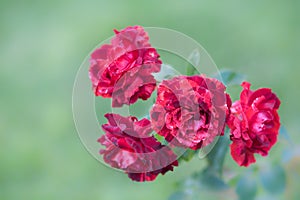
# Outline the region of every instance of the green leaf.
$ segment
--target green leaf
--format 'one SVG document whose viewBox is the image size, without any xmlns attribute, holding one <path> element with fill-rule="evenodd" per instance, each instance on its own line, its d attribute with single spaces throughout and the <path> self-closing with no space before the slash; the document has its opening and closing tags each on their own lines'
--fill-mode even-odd
<svg viewBox="0 0 300 200">
<path fill-rule="evenodd" d="M 273 194 L 279 194 L 283 192 L 285 190 L 286 186 L 286 175 L 284 169 L 279 165 L 274 165 L 260 170 L 260 179 L 265 190 Z"/>
<path fill-rule="evenodd" d="M 163 145 L 168 145 L 168 143 L 163 136 L 162 136 L 158 134 L 154 134 L 153 136 Z"/>
<path fill-rule="evenodd" d="M 228 185 L 231 187 L 235 187 L 237 184 L 240 178 L 241 177 L 237 175 L 237 176 L 234 177 L 228 181 Z"/>
<path fill-rule="evenodd" d="M 191 177 L 187 177 L 184 181 L 181 181 L 178 185 L 177 192 L 176 192 L 170 196 L 169 200 L 195 200 L 200 198 L 207 199 L 216 199 L 220 197 L 221 195 L 226 193 L 230 189 L 226 183 L 212 172 L 208 170 L 205 170 L 200 173 L 194 173 Z"/>
<path fill-rule="evenodd" d="M 236 192 L 238 195 L 240 200 L 251 200 L 255 199 L 255 197 L 257 192 L 258 186 L 257 188 L 257 183 L 252 174 L 253 173 L 247 173 L 247 174 L 241 177 L 237 184 L 236 191 Z"/>
<path fill-rule="evenodd" d="M 200 149 L 198 155 L 200 159 L 206 157 L 210 170 L 214 170 L 220 177 L 222 174 L 223 166 L 225 157 L 228 151 L 230 142 L 229 137 L 229 130 L 227 127 L 225 130 L 225 134 L 222 136 L 216 137 L 214 141 L 209 145 L 205 147 Z"/>
<path fill-rule="evenodd" d="M 221 75 L 222 80 L 219 81 L 222 81 L 225 85 L 229 86 L 236 85 L 240 85 L 246 78 L 246 76 L 242 74 L 238 73 L 228 69 L 224 69 L 220 70 L 220 75 L 215 75 L 216 78 L 220 78 Z"/>
<path fill-rule="evenodd" d="M 194 156 L 197 152 L 197 151 L 189 149 L 187 149 L 180 157 L 178 160 L 179 160 L 179 162 L 183 160 L 184 161 L 190 161 Z"/>
<path fill-rule="evenodd" d="M 219 178 L 218 174 L 215 173 L 215 171 L 210 170 L 209 166 L 208 168 L 203 171 L 199 176 L 199 177 L 201 184 L 201 185 L 210 190 L 216 191 L 221 190 L 225 190 L 229 188 L 229 186 L 220 178 Z"/>
<path fill-rule="evenodd" d="M 160 72 L 156 73 L 153 74 L 154 78 L 159 82 L 162 82 L 163 80 L 172 78 L 181 74 L 177 71 L 171 66 L 166 64 L 162 64 L 161 67 L 161 68 Z"/>
<path fill-rule="evenodd" d="M 199 66 L 200 62 L 200 53 L 198 49 L 197 49 L 193 50 L 193 51 L 188 58 L 189 63 L 186 69 L 186 75 L 191 76 L 189 75 L 194 75 L 197 71 L 195 67 L 195 66 Z"/>
<path fill-rule="evenodd" d="M 224 160 L 229 148 L 229 145 L 230 141 L 228 136 L 227 138 L 224 134 L 224 136 L 220 136 L 218 141 L 212 150 L 207 156 L 208 163 L 211 170 L 215 170 L 221 177 L 222 173 L 222 172 Z"/>
</svg>

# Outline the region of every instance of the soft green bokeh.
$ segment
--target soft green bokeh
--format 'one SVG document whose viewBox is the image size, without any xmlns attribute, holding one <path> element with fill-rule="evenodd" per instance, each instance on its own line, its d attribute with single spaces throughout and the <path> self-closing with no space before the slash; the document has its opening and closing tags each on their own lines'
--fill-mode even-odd
<svg viewBox="0 0 300 200">
<path fill-rule="evenodd" d="M 261 87 L 270 87 L 277 93 L 282 102 L 280 110 L 281 119 L 296 144 L 300 144 L 299 129 L 300 69 L 299 65 L 300 47 L 300 1 L 296 0 L 277 1 L 271 0 L 240 1 L 236 0 L 218 1 L 191 0 L 139 1 L 129 0 L 108 1 L 98 0 L 93 1 L 63 0 L 44 1 L 32 0 L 0 0 L 0 149 L 0 199 L 39 199 L 99 199 L 103 200 L 166 199 L 175 189 L 174 183 L 205 166 L 205 161 L 196 159 L 189 163 L 185 163 L 173 173 L 158 177 L 156 181 L 149 183 L 134 183 L 123 174 L 108 168 L 94 160 L 83 147 L 76 132 L 72 118 L 71 101 L 73 82 L 77 71 L 82 61 L 99 42 L 112 35 L 112 28 L 121 29 L 129 25 L 155 26 L 175 29 L 192 37 L 204 46 L 219 67 L 233 69 L 247 75 L 254 88 Z M 294 171 L 288 170 L 288 191 L 280 198 L 299 199 L 299 188 L 295 187 L 300 169 L 300 158 L 285 167 Z M 279 142 L 265 159 L 271 162 L 280 157 L 284 143 Z M 224 164 L 242 172 L 228 156 Z"/>
</svg>

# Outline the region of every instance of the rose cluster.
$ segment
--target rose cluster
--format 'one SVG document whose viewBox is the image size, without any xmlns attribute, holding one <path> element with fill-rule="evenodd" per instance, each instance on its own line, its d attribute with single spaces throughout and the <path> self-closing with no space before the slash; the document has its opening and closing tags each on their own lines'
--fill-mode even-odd
<svg viewBox="0 0 300 200">
<path fill-rule="evenodd" d="M 254 153 L 266 156 L 271 148 L 276 142 L 280 125 L 278 110 L 281 101 L 270 89 L 264 88 L 254 91 L 250 90 L 250 83 L 246 82 L 242 83 L 243 90 L 240 95 L 240 99 L 232 104 L 230 96 L 226 92 L 226 87 L 221 81 L 201 75 L 186 76 L 182 75 L 173 77 L 158 83 L 153 74 L 160 72 L 162 62 L 156 49 L 151 47 L 148 35 L 141 26 L 132 26 L 120 31 L 115 31 L 115 36 L 111 39 L 111 43 L 102 46 L 93 51 L 90 58 L 90 66 L 89 75 L 95 95 L 112 99 L 112 107 L 134 104 L 138 99 L 147 100 L 156 89 L 156 100 L 149 113 L 149 118 L 138 119 L 134 116 L 122 116 L 116 113 L 105 113 L 108 123 L 101 126 L 105 133 L 97 141 L 105 147 L 99 151 L 105 162 L 114 168 L 122 170 L 134 181 L 152 181 L 160 174 L 164 174 L 177 166 L 180 155 L 178 149 L 186 149 L 197 150 L 210 144 L 219 137 L 224 137 L 224 131 L 226 124 L 229 128 L 231 142 L 230 146 L 232 158 L 241 166 L 248 166 L 255 161 Z"/>
</svg>

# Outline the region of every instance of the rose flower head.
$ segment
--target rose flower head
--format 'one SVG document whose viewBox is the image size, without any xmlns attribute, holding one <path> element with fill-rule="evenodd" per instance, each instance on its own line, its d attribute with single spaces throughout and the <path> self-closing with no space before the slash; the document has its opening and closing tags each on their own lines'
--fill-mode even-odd
<svg viewBox="0 0 300 200">
<path fill-rule="evenodd" d="M 254 155 L 256 153 L 266 157 L 270 149 L 276 143 L 280 125 L 280 119 L 277 111 L 280 105 L 280 101 L 276 95 L 268 88 L 262 88 L 255 91 L 250 90 L 250 83 L 246 82 L 242 83 L 243 90 L 240 95 L 240 100 L 234 102 L 231 108 L 231 116 L 228 122 L 228 125 L 231 131 L 230 139 L 232 140 L 231 151 L 232 158 L 241 166 L 248 166 L 256 161 Z"/>
<path fill-rule="evenodd" d="M 225 87 L 221 82 L 216 79 L 206 77 L 202 75 L 197 75 L 193 76 L 178 76 L 168 80 L 164 80 L 158 87 L 156 103 L 155 104 L 150 112 L 150 115 L 153 128 L 158 134 L 162 136 L 173 145 L 180 147 L 196 150 L 211 143 L 217 135 L 222 135 L 224 131 L 226 116 L 229 113 L 228 108 L 231 102 L 229 97 L 225 92 Z"/>
<path fill-rule="evenodd" d="M 115 35 L 111 40 L 111 44 L 106 44 L 93 51 L 90 58 L 90 63 L 89 76 L 92 82 L 93 89 L 96 96 L 100 96 L 110 98 L 112 98 L 112 107 L 119 107 L 125 104 L 129 105 L 135 103 L 139 98 L 145 100 L 150 97 L 156 86 L 156 82 L 152 74 L 160 71 L 161 63 L 160 57 L 155 48 L 152 48 L 150 44 L 148 35 L 141 26 L 135 26 L 131 27 L 128 27 L 120 31 L 115 30 Z"/>
<path fill-rule="evenodd" d="M 163 145 L 154 138 L 151 134 L 152 130 L 150 121 L 145 118 L 139 121 L 136 117 L 124 117 L 117 114 L 106 114 L 105 117 L 109 120 L 107 124 L 102 125 L 102 129 L 105 131 L 105 135 L 101 136 L 98 140 L 98 142 L 105 146 L 105 149 L 101 149 L 100 152 L 103 156 L 104 161 L 112 167 L 125 171 L 132 180 L 141 182 L 144 181 L 153 181 L 160 173 L 164 174 L 169 171 L 173 171 L 173 166 L 178 166 L 177 157 L 169 147 Z"/>
</svg>

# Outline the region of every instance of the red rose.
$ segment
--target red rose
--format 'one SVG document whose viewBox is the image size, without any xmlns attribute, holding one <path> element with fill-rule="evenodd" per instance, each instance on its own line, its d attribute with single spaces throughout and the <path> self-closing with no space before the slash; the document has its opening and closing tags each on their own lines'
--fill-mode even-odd
<svg viewBox="0 0 300 200">
<path fill-rule="evenodd" d="M 240 96 L 240 100 L 234 103 L 231 108 L 231 116 L 228 125 L 231 130 L 231 135 L 230 137 L 232 141 L 231 148 L 231 154 L 234 160 L 241 166 L 248 166 L 256 161 L 254 156 L 254 152 L 264 156 L 268 155 L 268 151 L 276 142 L 280 125 L 280 120 L 277 111 L 280 105 L 280 101 L 274 93 L 272 93 L 271 89 L 265 88 L 259 89 L 255 91 L 250 91 L 250 83 L 244 82 L 242 84 L 243 90 Z"/>
<path fill-rule="evenodd" d="M 111 44 L 104 45 L 97 49 L 91 54 L 89 75 L 92 82 L 95 95 L 105 97 L 112 97 L 112 107 L 118 107 L 124 104 L 131 104 L 137 101 L 138 98 L 145 100 L 149 98 L 154 90 L 157 83 L 151 73 L 160 72 L 161 62 L 159 59 L 159 55 L 155 49 L 150 46 L 149 41 L 149 37 L 142 27 L 138 26 L 128 27 L 121 31 L 115 31 L 116 35 L 111 41 Z"/>
<path fill-rule="evenodd" d="M 203 77 L 205 76 L 195 75 L 197 76 L 179 76 L 169 80 L 165 80 L 159 85 L 158 89 L 157 100 L 150 113 L 151 120 L 154 130 L 160 135 L 164 137 L 167 141 L 176 146 L 188 148 L 195 150 L 207 145 L 213 141 L 217 135 L 222 135 L 224 132 L 225 120 L 226 116 L 229 112 L 227 106 L 230 106 L 230 98 L 225 92 L 225 87 L 222 83 L 215 79 Z"/>
<path fill-rule="evenodd" d="M 101 125 L 106 134 L 99 138 L 99 142 L 107 148 L 100 150 L 100 152 L 103 156 L 104 161 L 114 168 L 124 170 L 133 181 L 151 181 L 155 179 L 159 173 L 164 174 L 168 171 L 173 171 L 173 166 L 178 166 L 177 157 L 170 148 L 163 145 L 150 135 L 152 131 L 151 124 L 148 119 L 143 119 L 139 121 L 134 117 L 123 117 L 117 114 L 106 114 L 105 116 L 108 120 L 108 124 Z"/>
</svg>

